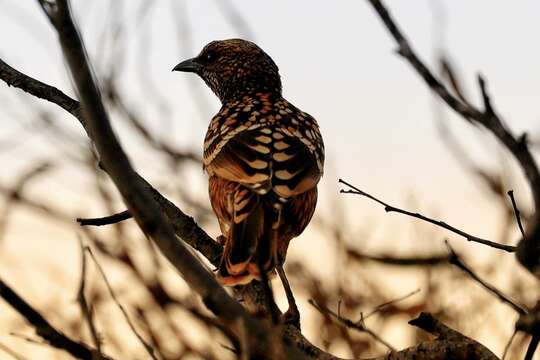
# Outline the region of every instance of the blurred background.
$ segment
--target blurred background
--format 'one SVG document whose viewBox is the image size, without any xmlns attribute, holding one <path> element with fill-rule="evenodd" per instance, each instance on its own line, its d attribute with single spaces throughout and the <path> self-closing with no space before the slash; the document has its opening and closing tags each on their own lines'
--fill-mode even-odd
<svg viewBox="0 0 540 360">
<path fill-rule="evenodd" d="M 345 358 L 383 355 L 388 349 L 365 334 L 346 329 L 320 314 L 307 303 L 310 298 L 354 320 L 383 303 L 420 289 L 417 293 L 367 318 L 366 325 L 398 350 L 425 338 L 405 323 L 422 311 L 431 311 L 440 319 L 487 346 L 500 357 L 513 331 L 516 314 L 446 262 L 445 238 L 481 276 L 522 304 L 532 306 L 540 294 L 536 281 L 516 263 L 514 256 L 467 241 L 451 233 L 408 217 L 385 213 L 383 207 L 362 197 L 340 193 L 339 177 L 394 205 L 441 219 L 476 236 L 514 245 L 519 237 L 506 191 L 513 189 L 525 220 L 531 211 L 530 194 L 514 161 L 489 134 L 463 121 L 435 100 L 413 70 L 394 51 L 396 46 L 366 1 L 288 1 L 256 2 L 224 0 L 181 1 L 117 0 L 72 1 L 72 8 L 82 32 L 117 133 L 138 172 L 215 237 L 219 231 L 209 206 L 206 177 L 201 168 L 202 143 L 209 121 L 221 105 L 202 81 L 191 74 L 170 73 L 174 64 L 194 56 L 211 40 L 238 37 L 252 40 L 270 54 L 280 68 L 285 98 L 317 119 L 325 140 L 327 161 L 315 218 L 305 232 L 291 243 L 286 268 L 301 311 L 305 336 L 313 343 Z M 225 338 L 215 343 L 216 332 L 185 309 L 204 309 L 197 299 L 131 220 L 103 228 L 80 228 L 73 219 L 80 217 L 98 217 L 125 210 L 117 191 L 100 169 L 79 123 L 61 109 L 1 83 L 0 88 L 0 271 L 4 279 L 56 325 L 75 337 L 91 342 L 76 300 L 81 274 L 80 239 L 92 248 L 119 299 L 142 334 L 158 350 L 161 358 L 233 358 Z M 539 2 L 528 0 L 514 2 L 429 0 L 405 1 L 391 0 L 386 3 L 418 52 L 436 73 L 441 71 L 441 58 L 449 61 L 469 99 L 481 100 L 475 78 L 480 71 L 486 78 L 495 107 L 516 135 L 526 130 L 538 156 L 540 148 L 540 114 L 537 105 L 540 80 L 540 50 L 537 45 Z M 0 57 L 16 69 L 56 87 L 76 98 L 54 31 L 35 1 L 0 0 Z M 119 358 L 144 358 L 143 349 L 122 318 L 94 264 L 88 264 L 87 292 L 106 353 Z M 0 301 L 0 343 L 27 358 L 69 358 L 41 343 L 17 313 Z M 506 359 L 521 359 L 528 343 L 526 337 L 517 334 Z M 428 265 L 413 261 L 411 265 L 395 265 L 395 259 L 432 258 Z M 273 283 L 283 310 L 287 305 L 278 280 Z"/>
</svg>

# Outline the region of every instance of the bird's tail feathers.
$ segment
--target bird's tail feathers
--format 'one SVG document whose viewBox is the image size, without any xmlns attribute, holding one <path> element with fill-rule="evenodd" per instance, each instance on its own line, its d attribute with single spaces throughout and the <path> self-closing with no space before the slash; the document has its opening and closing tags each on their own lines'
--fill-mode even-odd
<svg viewBox="0 0 540 360">
<path fill-rule="evenodd" d="M 261 276 L 260 269 L 266 272 L 270 278 L 275 276 L 274 270 L 277 259 L 277 241 L 276 220 L 275 210 L 267 208 L 257 198 L 249 209 L 248 213 L 244 212 L 240 212 L 234 216 L 239 222 L 233 222 L 232 227 L 229 233 L 229 238 L 226 242 L 223 256 L 221 264 L 219 268 L 218 278 L 223 285 L 232 286 L 246 284 L 250 282 L 254 279 L 261 280 Z"/>
</svg>

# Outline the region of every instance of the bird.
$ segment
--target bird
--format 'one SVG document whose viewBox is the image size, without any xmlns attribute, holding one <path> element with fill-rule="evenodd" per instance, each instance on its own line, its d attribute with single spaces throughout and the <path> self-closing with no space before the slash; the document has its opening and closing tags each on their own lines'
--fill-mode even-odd
<svg viewBox="0 0 540 360">
<path fill-rule="evenodd" d="M 273 278 L 276 270 L 284 281 L 283 265 L 290 241 L 302 233 L 313 216 L 317 201 L 317 186 L 323 174 L 324 164 L 324 144 L 318 124 L 314 118 L 296 107 L 283 97 L 281 79 L 278 67 L 269 55 L 253 42 L 241 39 L 215 40 L 207 44 L 196 57 L 180 62 L 172 71 L 194 73 L 200 77 L 221 101 L 221 108 L 211 120 L 204 140 L 203 167 L 208 176 L 208 187 L 210 203 L 220 225 L 221 234 L 218 238 L 225 248 L 217 272 L 217 277 L 221 284 L 227 286 L 243 285 L 266 277 Z"/>
</svg>

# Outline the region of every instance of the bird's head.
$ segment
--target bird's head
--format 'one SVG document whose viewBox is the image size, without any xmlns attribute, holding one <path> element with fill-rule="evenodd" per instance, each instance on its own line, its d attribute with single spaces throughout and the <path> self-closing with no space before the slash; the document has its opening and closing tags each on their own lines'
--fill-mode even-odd
<svg viewBox="0 0 540 360">
<path fill-rule="evenodd" d="M 174 67 L 173 71 L 193 72 L 201 77 L 222 102 L 241 98 L 242 96 L 260 92 L 281 94 L 281 82 L 277 66 L 271 58 L 260 48 L 252 42 L 240 39 L 231 39 L 227 40 L 214 41 L 205 46 L 198 56 L 184 61 Z"/>
</svg>

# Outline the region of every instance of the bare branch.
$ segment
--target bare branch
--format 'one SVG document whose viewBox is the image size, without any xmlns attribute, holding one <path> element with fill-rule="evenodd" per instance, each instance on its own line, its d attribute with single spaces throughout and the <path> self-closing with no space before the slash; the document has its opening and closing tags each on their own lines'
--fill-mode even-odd
<svg viewBox="0 0 540 360">
<path fill-rule="evenodd" d="M 93 360 L 95 354 L 98 354 L 96 350 L 81 342 L 73 340 L 55 328 L 37 311 L 16 293 L 0 278 L 0 296 L 12 307 L 29 322 L 30 325 L 34 327 L 36 334 L 52 346 L 56 348 L 64 350 L 76 358 Z M 109 359 L 107 356 L 102 355 L 102 358 Z"/>
<path fill-rule="evenodd" d="M 527 309 L 519 305 L 493 286 L 482 280 L 479 276 L 475 274 L 473 270 L 468 266 L 463 261 L 452 248 L 448 242 L 449 241 L 445 241 L 449 251 L 449 262 L 459 268 L 470 276 L 474 280 L 487 290 L 498 298 L 504 303 L 508 305 L 514 309 L 518 314 L 523 315 L 528 313 Z"/>
<path fill-rule="evenodd" d="M 114 302 L 122 313 L 127 323 L 131 330 L 143 346 L 152 359 L 157 360 L 154 350 L 144 339 L 138 332 L 135 327 L 130 318 L 127 312 L 123 306 L 119 301 L 114 292 L 103 269 L 97 260 L 91 249 L 88 247 L 84 247 L 83 252 L 87 251 L 89 253 L 105 283 L 110 295 Z"/>
<path fill-rule="evenodd" d="M 495 136 L 510 152 L 519 164 L 530 186 L 536 211 L 534 216 L 527 229 L 528 236 L 521 239 L 517 248 L 516 255 L 521 264 L 536 276 L 540 278 L 540 172 L 534 158 L 529 150 L 525 136 L 515 137 L 495 112 L 486 88 L 486 83 L 480 75 L 478 81 L 484 104 L 484 110 L 482 111 L 472 106 L 469 102 L 465 103 L 451 94 L 448 90 L 432 73 L 418 57 L 382 2 L 378 0 L 368 0 L 398 45 L 398 53 L 406 59 L 436 95 L 442 99 L 447 105 L 464 118 L 477 123 L 481 125 Z"/>
<path fill-rule="evenodd" d="M 128 210 L 108 216 L 97 218 L 77 218 L 76 221 L 82 226 L 101 226 L 113 224 L 132 218 L 132 216 Z"/>
<path fill-rule="evenodd" d="M 26 358 L 18 353 L 11 349 L 7 346 L 0 342 L 0 350 L 1 350 L 9 355 L 16 360 L 26 360 Z"/>
<path fill-rule="evenodd" d="M 525 236 L 525 231 L 523 226 L 522 223 L 520 215 L 520 211 L 518 207 L 514 197 L 514 191 L 510 189 L 507 193 L 510 198 L 518 226 L 521 233 L 524 238 Z"/>
<path fill-rule="evenodd" d="M 365 315 L 362 315 L 362 320 L 365 320 L 364 321 L 373 315 L 379 312 L 383 309 L 398 302 L 402 301 L 409 298 L 418 293 L 422 290 L 421 289 L 417 289 L 405 295 L 389 301 L 379 305 L 374 309 L 370 312 Z"/>
<path fill-rule="evenodd" d="M 154 200 L 158 203 L 161 210 L 171 224 L 177 236 L 204 255 L 213 265 L 217 266 L 221 258 L 222 246 L 212 238 L 196 224 L 192 217 L 187 215 L 170 201 L 163 196 L 140 176 L 136 174 L 140 182 L 144 182 L 144 186 L 151 194 Z M 14 84 L 24 89 L 28 89 L 29 93 L 37 96 L 41 95 L 46 100 L 55 103 L 62 100 L 64 95 L 60 97 L 52 96 L 57 90 L 17 71 L 20 77 Z M 291 344 L 296 344 L 298 348 L 302 350 L 302 354 L 316 354 L 316 359 L 338 359 L 325 353 L 306 340 L 297 328 L 293 326 L 285 325 L 285 335 Z M 234 290 L 243 298 L 250 309 L 260 309 L 263 305 L 262 286 L 255 284 L 238 287 Z M 49 208 L 30 199 L 22 198 L 22 204 L 52 216 L 68 223 L 72 222 L 69 216 Z M 217 302 L 222 302 L 223 298 L 211 295 L 211 298 L 202 297 L 212 310 L 218 311 L 213 304 Z M 6 71 L 6 63 L 0 62 L 0 76 L 3 80 L 10 79 L 11 72 Z M 181 245 L 176 239 L 173 246 L 163 253 L 173 257 L 176 252 L 175 247 Z M 218 312 L 225 317 L 234 317 L 237 311 L 230 311 L 222 309 Z M 78 110 L 79 103 L 68 96 L 67 104 L 76 104 Z M 9 193 L 9 189 L 0 186 L 0 192 Z M 76 116 L 81 123 L 85 124 L 82 116 Z M 257 334 L 260 329 L 256 329 L 252 334 Z M 246 323 L 249 331 L 250 324 Z M 44 87 L 42 92 L 40 86 Z M 79 110 L 74 112 L 78 114 Z"/>
<path fill-rule="evenodd" d="M 317 303 L 311 299 L 307 302 L 311 305 L 324 315 L 329 316 L 334 318 L 347 327 L 358 331 L 363 332 L 371 336 L 375 340 L 383 345 L 392 351 L 397 351 L 394 347 L 384 340 L 381 337 L 365 326 L 362 318 L 359 322 L 354 322 L 349 319 L 344 318 L 339 315 L 331 310 Z"/>
<path fill-rule="evenodd" d="M 533 335 L 529 344 L 524 360 L 533 360 L 534 353 L 535 353 L 537 348 L 540 341 L 540 335 Z"/>
<path fill-rule="evenodd" d="M 540 337 L 540 299 L 531 311 L 525 314 L 520 315 L 515 327 L 516 330 L 525 332 L 532 335 L 530 343 L 527 350 L 526 359 L 528 360 L 532 359 L 532 357 L 537 348 Z"/>
<path fill-rule="evenodd" d="M 480 238 L 467 233 L 448 224 L 442 221 L 433 219 L 425 216 L 419 213 L 415 213 L 404 210 L 390 205 L 363 191 L 341 179 L 338 181 L 351 188 L 353 190 L 341 190 L 340 193 L 347 193 L 359 195 L 366 197 L 384 206 L 385 212 L 395 212 L 410 216 L 436 225 L 453 232 L 461 236 L 470 241 L 483 244 L 495 248 L 509 252 L 515 252 L 517 247 L 497 243 L 492 241 Z"/>
<path fill-rule="evenodd" d="M 0 78 L 9 86 L 13 86 L 41 99 L 51 102 L 59 106 L 77 118 L 82 125 L 86 128 L 86 124 L 80 110 L 80 104 L 55 87 L 48 85 L 26 75 L 16 70 L 0 59 Z"/>
<path fill-rule="evenodd" d="M 517 333 L 517 329 L 516 331 L 515 329 L 508 341 L 506 345 L 505 346 L 501 360 L 505 360 L 509 350 L 515 337 Z"/>
<path fill-rule="evenodd" d="M 12 205 L 16 204 L 21 197 L 27 185 L 37 177 L 43 175 L 52 168 L 52 164 L 46 161 L 39 163 L 28 170 L 23 172 L 13 184 L 11 190 L 6 189 L 6 191 L 0 191 L 4 193 L 6 200 L 4 207 L 0 213 L 0 243 L 4 237 L 8 223 L 10 212 Z"/>
<path fill-rule="evenodd" d="M 389 357 L 389 359 L 408 359 L 412 358 L 406 356 L 409 351 L 414 359 L 416 354 L 427 354 L 426 358 L 452 360 L 480 359 L 485 360 L 498 360 L 498 358 L 488 349 L 481 344 L 475 341 L 455 330 L 448 327 L 433 317 L 431 314 L 422 312 L 416 319 L 409 321 L 409 324 L 420 328 L 438 337 L 432 342 L 422 343 L 409 349 L 403 350 L 395 357 Z"/>
<path fill-rule="evenodd" d="M 86 269 L 87 265 L 86 258 L 86 250 L 81 238 L 79 236 L 79 240 L 81 251 L 81 278 L 79 287 L 77 295 L 77 300 L 79 303 L 83 317 L 85 318 L 90 330 L 91 335 L 97 350 L 97 354 L 101 357 L 101 342 L 96 328 L 94 322 L 93 313 L 89 306 L 85 296 L 86 274 Z"/>
<path fill-rule="evenodd" d="M 260 326 L 260 322 L 251 317 L 239 303 L 232 299 L 198 260 L 176 237 L 170 224 L 161 213 L 160 208 L 153 195 L 146 186 L 146 182 L 136 174 L 111 127 L 108 115 L 102 102 L 100 92 L 94 80 L 90 64 L 87 59 L 85 49 L 71 15 L 68 0 L 57 0 L 58 10 L 53 23 L 58 33 L 63 52 L 67 60 L 81 100 L 84 117 L 88 122 L 88 134 L 95 145 L 104 168 L 122 195 L 127 207 L 144 233 L 154 241 L 163 254 L 183 276 L 189 286 L 201 296 L 206 306 L 216 314 L 232 329 L 240 317 L 250 335 L 250 349 L 257 349 L 249 353 L 266 353 L 270 348 L 267 332 Z M 291 356 L 303 357 L 295 347 L 286 346 L 285 350 Z"/>
</svg>

